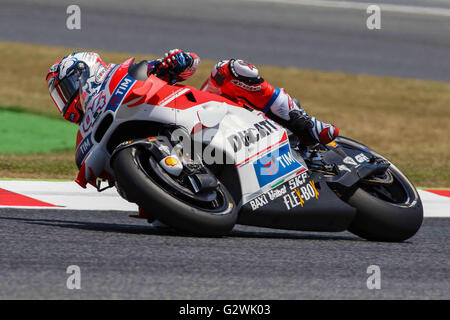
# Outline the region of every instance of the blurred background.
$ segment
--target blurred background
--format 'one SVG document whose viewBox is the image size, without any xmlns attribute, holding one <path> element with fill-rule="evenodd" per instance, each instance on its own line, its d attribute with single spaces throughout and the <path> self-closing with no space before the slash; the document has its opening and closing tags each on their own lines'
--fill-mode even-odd
<svg viewBox="0 0 450 320">
<path fill-rule="evenodd" d="M 86 50 L 99 52 L 105 61 L 118 63 L 131 56 L 144 59 L 156 57 L 175 47 L 196 52 L 202 59 L 201 68 L 186 84 L 198 87 L 206 78 L 215 62 L 222 59 L 240 58 L 257 65 L 262 76 L 275 86 L 283 87 L 292 95 L 298 98 L 307 112 L 339 127 L 342 135 L 361 141 L 391 159 L 420 187 L 450 187 L 450 144 L 448 136 L 450 111 L 450 0 L 382 0 L 375 3 L 381 7 L 381 29 L 369 30 L 366 23 L 371 14 L 365 11 L 373 1 L 303 0 L 129 0 L 68 1 L 54 0 L 1 0 L 0 8 L 0 178 L 57 178 L 72 179 L 77 175 L 73 160 L 76 126 L 62 121 L 48 94 L 44 78 L 51 64 L 72 51 Z M 65 10 L 74 3 L 80 7 L 80 29 L 67 29 L 67 21 L 71 14 Z"/>
</svg>

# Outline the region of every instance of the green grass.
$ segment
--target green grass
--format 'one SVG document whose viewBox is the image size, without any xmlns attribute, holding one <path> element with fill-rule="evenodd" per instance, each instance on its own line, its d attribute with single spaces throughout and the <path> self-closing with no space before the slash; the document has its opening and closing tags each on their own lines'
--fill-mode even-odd
<svg viewBox="0 0 450 320">
<path fill-rule="evenodd" d="M 23 112 L 23 109 L 17 109 L 10 108 L 6 109 L 0 109 L 0 154 L 30 154 L 32 153 L 47 154 L 55 152 L 74 150 L 77 126 L 63 120 L 59 120 L 40 115 L 32 114 Z"/>
<path fill-rule="evenodd" d="M 450 139 L 447 133 L 450 121 L 450 83 L 443 82 L 354 74 L 266 66 L 259 66 L 260 74 L 274 86 L 283 87 L 293 96 L 298 98 L 308 113 L 324 121 L 333 123 L 339 127 L 341 135 L 355 139 L 371 147 L 389 159 L 417 185 L 425 187 L 450 187 Z M 58 59 L 70 52 L 84 50 L 95 50 L 95 48 L 67 48 L 0 42 L 0 74 L 0 108 L 11 106 L 21 106 L 22 110 L 56 119 L 60 116 L 49 96 L 45 80 L 45 76 L 50 66 Z M 0 178 L 64 178 L 73 179 L 77 172 L 74 162 L 74 152 L 58 152 L 45 155 L 33 154 L 24 155 L 12 154 L 5 155 L 0 152 Z M 214 61 L 202 61 L 197 72 L 186 84 L 199 87 L 209 75 Z M 134 54 L 128 53 L 97 51 L 106 62 L 120 63 Z M 134 55 L 137 60 L 152 57 L 142 55 Z M 68 141 L 69 145 L 75 140 L 74 136 Z"/>
</svg>

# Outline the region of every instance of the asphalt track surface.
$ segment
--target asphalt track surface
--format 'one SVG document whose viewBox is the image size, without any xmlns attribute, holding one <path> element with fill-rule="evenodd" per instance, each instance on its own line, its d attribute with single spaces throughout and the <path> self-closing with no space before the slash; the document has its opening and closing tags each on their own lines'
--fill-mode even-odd
<svg viewBox="0 0 450 320">
<path fill-rule="evenodd" d="M 337 8 L 322 3 L 343 3 L 337 0 L 316 1 L 319 5 L 302 5 L 287 3 L 293 0 L 127 0 L 82 0 L 76 1 L 81 10 L 81 30 L 67 30 L 66 25 L 66 7 L 74 2 L 70 0 L 3 0 L 0 4 L 0 41 L 4 40 L 76 47 L 82 50 L 103 49 L 154 54 L 161 54 L 171 48 L 177 47 L 196 51 L 202 58 L 214 60 L 235 57 L 257 64 L 264 63 L 305 68 L 450 81 L 450 2 L 446 0 L 380 0 L 375 3 L 400 6 L 400 11 L 382 7 L 381 18 L 381 30 L 367 30 L 366 23 L 368 15 L 363 8 L 373 2 L 368 0 L 350 0 L 350 8 Z M 425 14 L 422 7 L 434 9 L 438 14 Z M 419 8 L 417 13 L 408 12 L 410 7 Z"/>
<path fill-rule="evenodd" d="M 144 221 L 128 218 L 127 212 L 92 212 L 57 210 L 27 210 L 2 208 L 0 212 L 1 249 L 0 254 L 0 299 L 234 299 L 446 299 L 450 299 L 449 256 L 450 218 L 426 218 L 422 227 L 416 235 L 405 243 L 390 243 L 368 242 L 348 233 L 323 233 L 287 231 L 237 226 L 229 237 L 216 238 L 184 236 L 167 229 L 153 228 Z M 69 265 L 79 265 L 81 273 L 81 290 L 67 290 L 66 281 L 69 276 L 66 272 Z M 381 272 L 381 289 L 368 290 L 366 283 L 368 277 L 367 268 L 371 265 L 379 265 Z"/>
</svg>

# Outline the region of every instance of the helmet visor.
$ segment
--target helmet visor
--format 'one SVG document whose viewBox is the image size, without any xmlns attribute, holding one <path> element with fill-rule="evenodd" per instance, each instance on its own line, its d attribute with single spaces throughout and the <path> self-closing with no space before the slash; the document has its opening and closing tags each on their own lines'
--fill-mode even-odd
<svg viewBox="0 0 450 320">
<path fill-rule="evenodd" d="M 79 93 L 80 85 L 80 75 L 81 71 L 77 67 L 71 74 L 58 81 L 52 80 L 52 83 L 49 84 L 50 93 L 55 103 L 63 116 L 72 102 L 76 97 Z"/>
</svg>

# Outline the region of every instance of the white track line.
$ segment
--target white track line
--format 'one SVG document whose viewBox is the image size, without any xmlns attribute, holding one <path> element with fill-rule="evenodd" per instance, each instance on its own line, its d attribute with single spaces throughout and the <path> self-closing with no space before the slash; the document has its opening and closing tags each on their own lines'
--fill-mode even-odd
<svg viewBox="0 0 450 320">
<path fill-rule="evenodd" d="M 52 209 L 88 210 L 105 211 L 121 210 L 119 211 L 137 211 L 137 205 L 128 202 L 120 197 L 114 189 L 109 189 L 100 193 L 94 188 L 89 185 L 87 189 L 83 189 L 74 182 L 58 182 L 36 181 L 0 181 L 0 188 L 49 203 L 60 206 Z M 441 196 L 422 190 L 418 190 L 423 204 L 425 217 L 450 217 L 450 197 Z M 35 207 L 41 209 L 43 207 Z"/>
<path fill-rule="evenodd" d="M 445 8 L 416 6 L 402 5 L 379 3 L 374 2 L 370 3 L 343 1 L 319 0 L 245 0 L 251 2 L 273 3 L 280 4 L 284 4 L 304 6 L 308 6 L 328 8 L 349 9 L 363 10 L 366 11 L 369 5 L 373 4 L 377 5 L 381 8 L 381 12 L 391 12 L 407 14 L 426 15 L 446 17 L 450 17 L 450 9 Z"/>
</svg>

